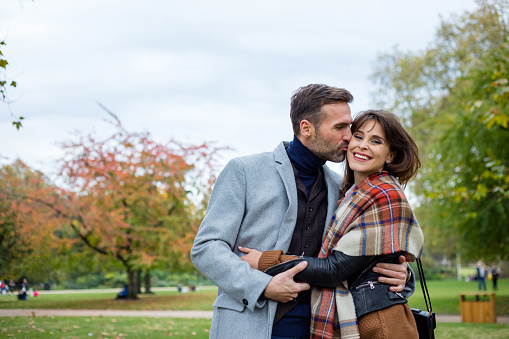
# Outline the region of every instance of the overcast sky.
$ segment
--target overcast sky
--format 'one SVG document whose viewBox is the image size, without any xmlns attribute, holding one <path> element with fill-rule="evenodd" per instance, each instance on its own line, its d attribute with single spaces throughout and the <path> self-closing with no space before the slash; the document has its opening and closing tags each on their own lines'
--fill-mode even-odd
<svg viewBox="0 0 509 339">
<path fill-rule="evenodd" d="M 420 51 L 433 41 L 440 20 L 476 7 L 474 0 L 439 0 L 417 1 L 406 0 L 330 1 L 270 0 L 244 1 L 82 0 L 0 0 L 0 39 L 5 41 L 2 51 L 8 62 L 6 76 L 17 81 L 18 88 L 9 92 L 12 105 L 0 104 L 0 163 L 11 162 L 17 158 L 51 175 L 54 170 L 53 162 L 63 155 L 57 143 L 72 139 L 75 130 L 85 134 L 94 131 L 102 137 L 114 131 L 104 120 L 108 115 L 97 105 L 98 101 L 118 115 L 126 128 L 132 131 L 149 131 L 159 141 L 174 139 L 190 143 L 215 142 L 219 145 L 232 147 L 234 151 L 224 153 L 223 163 L 236 156 L 273 150 L 281 140 L 291 140 L 293 136 L 289 116 L 289 100 L 293 90 L 310 83 L 321 83 L 346 88 L 354 94 L 353 113 L 371 108 L 370 94 L 375 89 L 368 78 L 379 53 L 388 52 L 396 45 L 403 51 Z M 14 114 L 24 116 L 23 127 L 19 132 L 12 126 L 9 108 Z"/>
</svg>

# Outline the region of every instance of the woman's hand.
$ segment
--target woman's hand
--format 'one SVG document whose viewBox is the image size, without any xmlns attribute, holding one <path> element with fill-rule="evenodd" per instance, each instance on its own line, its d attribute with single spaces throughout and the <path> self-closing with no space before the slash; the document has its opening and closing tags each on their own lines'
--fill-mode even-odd
<svg viewBox="0 0 509 339">
<path fill-rule="evenodd" d="M 373 271 L 382 274 L 386 277 L 379 277 L 377 281 L 391 285 L 390 290 L 394 292 L 399 292 L 403 291 L 407 281 L 408 277 L 408 269 L 407 262 L 405 256 L 401 255 L 399 259 L 400 264 L 378 263 L 373 269 Z"/>
<path fill-rule="evenodd" d="M 246 255 L 241 257 L 242 260 L 248 262 L 252 269 L 258 269 L 258 262 L 262 252 L 252 249 L 245 247 L 238 246 L 238 248 L 241 252 L 246 253 Z"/>
</svg>

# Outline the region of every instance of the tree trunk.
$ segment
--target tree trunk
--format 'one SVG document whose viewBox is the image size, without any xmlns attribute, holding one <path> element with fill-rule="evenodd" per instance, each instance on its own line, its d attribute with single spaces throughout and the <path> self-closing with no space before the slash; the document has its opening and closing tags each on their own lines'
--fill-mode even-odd
<svg viewBox="0 0 509 339">
<path fill-rule="evenodd" d="M 141 294 L 141 273 L 142 273 L 141 269 L 137 269 L 139 270 L 136 270 L 136 290 L 138 294 Z"/>
<path fill-rule="evenodd" d="M 150 271 L 146 269 L 144 278 L 145 282 L 145 294 L 152 294 L 150 280 Z"/>
<path fill-rule="evenodd" d="M 136 272 L 129 268 L 127 269 L 128 277 L 128 299 L 137 299 L 136 277 Z"/>
</svg>

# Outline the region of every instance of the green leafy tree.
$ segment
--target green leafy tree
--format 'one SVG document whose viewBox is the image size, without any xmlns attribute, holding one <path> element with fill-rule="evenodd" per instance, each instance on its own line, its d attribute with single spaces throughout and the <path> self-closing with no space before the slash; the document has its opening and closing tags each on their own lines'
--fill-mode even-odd
<svg viewBox="0 0 509 339">
<path fill-rule="evenodd" d="M 460 252 L 465 259 L 509 259 L 509 133 L 508 129 L 509 119 L 509 84 L 508 1 L 478 0 L 478 10 L 442 22 L 437 32 L 436 39 L 425 51 L 414 53 L 403 53 L 397 50 L 380 56 L 373 78 L 378 84 L 377 105 L 388 107 L 401 116 L 419 145 L 423 166 L 413 187 L 420 200 L 420 207 L 416 213 L 426 231 L 428 247 L 433 251 L 449 254 Z"/>
</svg>

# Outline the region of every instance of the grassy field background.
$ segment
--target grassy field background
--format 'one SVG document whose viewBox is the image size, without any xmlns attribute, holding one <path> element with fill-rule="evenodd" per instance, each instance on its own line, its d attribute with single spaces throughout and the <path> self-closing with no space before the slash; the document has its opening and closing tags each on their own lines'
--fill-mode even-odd
<svg viewBox="0 0 509 339">
<path fill-rule="evenodd" d="M 212 305 L 215 299 L 216 288 L 201 288 L 198 292 L 184 293 L 179 293 L 175 291 L 163 291 L 147 295 L 141 294 L 138 300 L 114 300 L 116 293 L 101 293 L 97 292 L 58 294 L 42 294 L 37 298 L 29 297 L 27 301 L 18 301 L 15 296 L 0 296 L 0 308 L 4 309 L 23 308 L 66 309 L 141 310 L 213 310 Z M 433 309 L 437 314 L 460 314 L 459 294 L 477 292 L 477 283 L 452 280 L 428 281 L 428 289 L 431 297 Z M 499 285 L 499 289 L 496 293 L 497 315 L 509 315 L 509 279 L 501 279 Z M 417 281 L 416 293 L 408 299 L 410 307 L 425 309 L 424 301 L 420 285 Z"/>
<path fill-rule="evenodd" d="M 460 314 L 460 308 L 459 295 L 462 293 L 471 293 L 478 292 L 478 286 L 476 281 L 472 282 L 459 281 L 455 280 L 436 280 L 427 282 L 428 289 L 432 303 L 433 311 L 440 314 Z M 497 315 L 509 315 L 509 279 L 501 279 L 499 282 L 499 288 L 496 292 Z M 416 308 L 425 309 L 425 305 L 420 283 L 416 280 L 416 291 L 409 299 L 409 306 Z M 491 282 L 487 282 L 488 292 L 492 292 L 491 287 Z"/>
<path fill-rule="evenodd" d="M 4 296 L 0 297 L 0 309 L 29 308 L 56 309 L 88 309 L 111 310 L 213 310 L 212 305 L 215 299 L 216 293 L 216 289 L 208 290 L 190 293 L 181 293 L 170 291 L 164 291 L 151 294 L 140 294 L 138 300 L 115 300 L 116 294 L 100 293 L 89 292 L 85 293 L 59 294 L 42 294 L 38 297 L 28 297 L 28 301 L 18 301 L 15 296 Z"/>
<path fill-rule="evenodd" d="M 211 319 L 187 319 L 135 317 L 47 317 L 29 316 L 31 317 L 0 317 L 0 337 L 11 338 L 154 338 L 208 338 Z M 13 309 L 17 308 L 30 309 L 40 308 L 49 309 L 92 309 L 115 310 L 212 310 L 212 305 L 217 291 L 213 288 L 191 293 L 180 293 L 172 291 L 164 291 L 148 295 L 140 295 L 139 300 L 114 300 L 116 293 L 99 293 L 100 291 L 81 293 L 55 294 L 42 294 L 38 297 L 29 297 L 27 301 L 18 301 L 15 296 L 0 296 L 0 309 Z M 432 301 L 434 311 L 440 314 L 459 314 L 459 293 L 477 292 L 476 282 L 469 283 L 452 280 L 443 281 L 428 281 L 428 287 Z M 436 338 L 509 338 L 509 324 L 483 324 L 439 323 L 436 332 Z M 509 279 L 502 279 L 497 294 L 497 315 L 509 315 Z M 409 299 L 409 306 L 425 309 L 419 284 L 414 295 Z"/>
<path fill-rule="evenodd" d="M 63 338 L 67 339 L 82 338 L 187 338 L 208 338 L 211 321 L 210 319 L 189 319 L 134 317 L 9 317 L 0 319 L 0 337 L 5 338 Z"/>
</svg>

